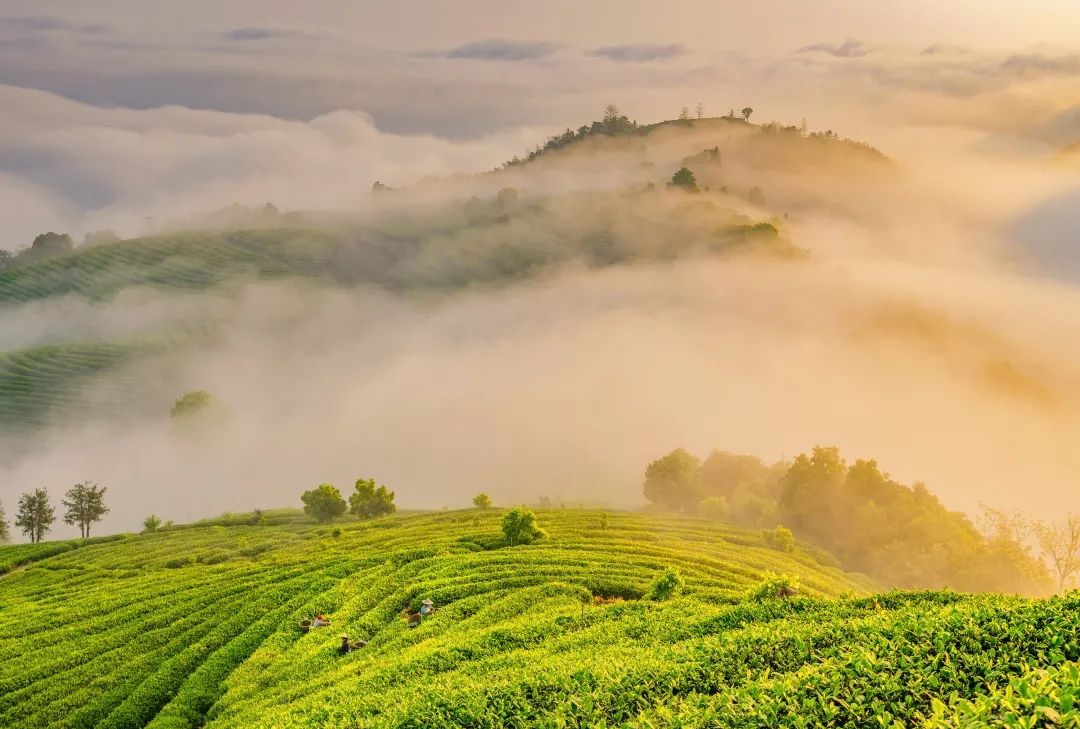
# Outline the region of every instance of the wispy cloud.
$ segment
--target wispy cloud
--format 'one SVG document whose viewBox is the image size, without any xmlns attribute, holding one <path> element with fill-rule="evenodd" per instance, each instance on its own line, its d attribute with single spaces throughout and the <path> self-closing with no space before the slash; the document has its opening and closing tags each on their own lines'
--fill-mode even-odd
<svg viewBox="0 0 1080 729">
<path fill-rule="evenodd" d="M 820 43 L 804 46 L 797 51 L 799 53 L 823 53 L 841 58 L 852 58 L 863 57 L 871 53 L 873 49 L 867 46 L 862 42 L 855 39 L 849 39 L 841 44 Z"/>
<path fill-rule="evenodd" d="M 7 31 L 36 33 L 59 32 L 64 32 L 86 34 L 100 34 L 106 32 L 106 26 L 99 24 L 90 24 L 73 22 L 53 16 L 45 15 L 0 16 L 0 28 Z"/>
<path fill-rule="evenodd" d="M 463 45 L 444 52 L 434 52 L 422 54 L 432 56 L 440 56 L 452 59 L 463 59 L 505 61 L 521 61 L 541 59 L 552 55 L 557 49 L 557 44 L 546 42 L 518 42 L 505 39 L 493 38 L 478 41 Z"/>
<path fill-rule="evenodd" d="M 243 27 L 230 30 L 223 33 L 222 37 L 234 41 L 258 41 L 286 37 L 291 37 L 297 34 L 291 31 L 262 27 Z"/>
<path fill-rule="evenodd" d="M 596 49 L 589 54 L 593 56 L 605 57 L 615 61 L 626 62 L 645 62 L 671 58 L 680 56 L 686 53 L 686 47 L 680 43 L 672 44 L 635 44 L 607 46 Z"/>
</svg>

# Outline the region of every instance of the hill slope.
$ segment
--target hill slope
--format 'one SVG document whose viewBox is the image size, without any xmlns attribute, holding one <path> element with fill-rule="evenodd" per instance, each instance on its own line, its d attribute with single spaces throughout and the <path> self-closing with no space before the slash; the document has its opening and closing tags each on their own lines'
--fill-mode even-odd
<svg viewBox="0 0 1080 729">
<path fill-rule="evenodd" d="M 872 587 L 823 563 L 800 546 L 792 554 L 769 549 L 755 533 L 707 522 L 613 513 L 603 529 L 599 512 L 558 510 L 539 514 L 549 537 L 532 546 L 500 547 L 497 510 L 401 516 L 331 528 L 297 523 L 259 527 L 205 526 L 49 550 L 48 545 L 0 548 L 0 566 L 37 559 L 0 579 L 0 724 L 7 726 L 221 727 L 234 726 L 654 726 L 869 725 L 875 714 L 907 724 L 930 716 L 934 698 L 980 697 L 1017 674 L 1079 658 L 1074 614 L 1080 599 L 1041 601 L 934 593 L 842 597 Z M 749 601 L 744 597 L 768 570 L 800 577 L 806 597 Z M 639 599 L 666 566 L 677 566 L 686 581 L 685 594 L 666 603 Z M 441 608 L 414 630 L 401 618 L 401 610 L 427 596 Z M 301 634 L 296 622 L 317 612 L 328 612 L 333 626 Z M 341 631 L 370 643 L 346 657 L 335 651 Z M 997 698 L 990 694 L 977 710 L 995 711 Z M 595 594 L 612 602 L 582 603 Z"/>
</svg>

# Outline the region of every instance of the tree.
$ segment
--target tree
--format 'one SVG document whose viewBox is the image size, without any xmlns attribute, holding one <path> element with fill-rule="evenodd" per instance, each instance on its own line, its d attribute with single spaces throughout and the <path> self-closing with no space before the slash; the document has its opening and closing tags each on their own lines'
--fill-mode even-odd
<svg viewBox="0 0 1080 729">
<path fill-rule="evenodd" d="M 23 533 L 29 537 L 32 543 L 40 543 L 45 534 L 51 530 L 51 526 L 55 521 L 55 511 L 49 502 L 47 491 L 43 489 L 37 489 L 31 493 L 25 493 L 20 497 L 15 522 L 16 526 L 20 527 Z"/>
<path fill-rule="evenodd" d="M 0 504 L 0 544 L 6 543 L 10 541 L 10 533 L 9 526 L 6 520 L 6 514 L 1 501 Z"/>
<path fill-rule="evenodd" d="M 263 509 L 255 508 L 252 513 L 250 524 L 254 526 L 264 526 L 268 523 Z"/>
<path fill-rule="evenodd" d="M 31 245 L 31 250 L 40 256 L 56 255 L 69 252 L 73 249 L 74 245 L 70 235 L 66 234 L 59 234 L 52 231 L 37 235 Z"/>
<path fill-rule="evenodd" d="M 155 532 L 160 528 L 162 523 L 159 517 L 153 514 L 151 514 L 144 519 L 143 524 L 143 533 L 151 533 Z"/>
<path fill-rule="evenodd" d="M 1080 517 L 1071 514 L 1059 523 L 1048 523 L 1039 521 L 1032 524 L 1032 531 L 1043 555 L 1049 562 L 1059 580 L 1058 586 L 1059 590 L 1064 590 L 1068 579 L 1080 570 Z"/>
<path fill-rule="evenodd" d="M 679 448 L 648 465 L 645 471 L 644 494 L 649 501 L 664 507 L 686 512 L 692 511 L 700 501 L 700 472 L 698 459 L 684 449 Z"/>
<path fill-rule="evenodd" d="M 746 107 L 742 109 L 741 113 L 745 121 L 748 122 L 750 117 L 754 110 L 750 107 Z"/>
<path fill-rule="evenodd" d="M 87 481 L 75 485 L 67 491 L 62 502 L 66 509 L 64 520 L 68 525 L 79 525 L 81 537 L 89 537 L 91 524 L 100 520 L 110 510 L 103 502 L 106 487 L 101 487 L 94 483 Z"/>
<path fill-rule="evenodd" d="M 690 113 L 688 107 L 682 107 L 679 116 L 679 120 L 690 120 Z"/>
<path fill-rule="evenodd" d="M 205 390 L 199 390 L 186 393 L 175 401 L 170 413 L 174 419 L 189 417 L 221 406 L 220 401 L 212 394 Z"/>
<path fill-rule="evenodd" d="M 489 509 L 492 505 L 492 501 L 489 495 L 483 493 L 475 495 L 472 501 L 474 507 L 481 509 Z"/>
<path fill-rule="evenodd" d="M 304 512 L 321 523 L 328 523 L 345 513 L 348 507 L 339 490 L 331 484 L 325 483 L 314 489 L 304 492 L 301 497 Z"/>
<path fill-rule="evenodd" d="M 502 533 L 511 546 L 518 544 L 528 544 L 537 539 L 546 536 L 545 532 L 536 525 L 536 514 L 530 510 L 519 507 L 506 513 L 502 522 Z"/>
<path fill-rule="evenodd" d="M 696 178 L 691 170 L 685 167 L 681 167 L 673 176 L 671 182 L 672 186 L 688 191 L 697 191 L 698 189 Z"/>
<path fill-rule="evenodd" d="M 708 518 L 722 520 L 727 519 L 729 512 L 729 505 L 727 499 L 722 496 L 711 496 L 702 500 L 698 506 L 698 511 L 700 515 Z"/>
<path fill-rule="evenodd" d="M 350 513 L 365 519 L 373 518 L 395 512 L 397 507 L 394 503 L 395 493 L 389 490 L 383 485 L 376 487 L 375 479 L 358 479 L 355 483 L 355 492 L 349 497 Z"/>
<path fill-rule="evenodd" d="M 604 124 L 611 124 L 617 121 L 621 115 L 619 108 L 613 104 L 609 104 L 604 108 L 603 119 Z"/>
<path fill-rule="evenodd" d="M 3 270 L 8 267 L 14 262 L 15 256 L 11 251 L 4 249 L 0 249 L 0 270 Z"/>
<path fill-rule="evenodd" d="M 703 103 L 699 101 L 696 106 L 696 114 L 698 119 L 702 119 L 704 115 L 705 108 Z"/>
</svg>

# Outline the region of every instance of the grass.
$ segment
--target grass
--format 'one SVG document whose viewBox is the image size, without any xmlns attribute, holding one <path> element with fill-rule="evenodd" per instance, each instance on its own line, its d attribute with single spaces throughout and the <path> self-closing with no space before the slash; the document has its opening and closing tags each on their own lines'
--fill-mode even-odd
<svg viewBox="0 0 1080 729">
<path fill-rule="evenodd" d="M 288 512 L 267 513 L 276 526 L 236 526 L 245 516 L 106 542 L 73 540 L 63 549 L 0 547 L 0 563 L 27 563 L 0 580 L 0 726 L 196 727 L 857 726 L 973 726 L 970 716 L 995 717 L 1017 704 L 1062 703 L 1077 675 L 1068 668 L 1078 657 L 1077 596 L 1045 600 L 935 593 L 876 593 L 867 579 L 843 573 L 800 545 L 791 553 L 769 549 L 759 534 L 708 521 L 612 513 L 602 529 L 600 511 L 542 510 L 539 521 L 549 536 L 530 546 L 500 546 L 498 510 L 406 515 L 326 526 L 302 522 Z M 783 573 L 802 582 L 800 597 L 747 599 L 769 573 Z M 686 584 L 682 593 L 662 603 L 643 599 L 653 581 L 673 566 Z M 417 628 L 409 628 L 400 611 L 429 596 L 440 608 Z M 319 611 L 329 614 L 333 626 L 301 634 L 296 622 Z M 1016 701 L 1007 686 L 1024 681 L 1048 693 Z M 343 657 L 336 652 L 341 631 L 369 645 Z"/>
</svg>

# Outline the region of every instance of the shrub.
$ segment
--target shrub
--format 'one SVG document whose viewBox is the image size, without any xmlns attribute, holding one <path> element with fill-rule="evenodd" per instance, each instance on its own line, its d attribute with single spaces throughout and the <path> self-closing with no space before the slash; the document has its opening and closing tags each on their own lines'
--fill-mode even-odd
<svg viewBox="0 0 1080 729">
<path fill-rule="evenodd" d="M 546 535 L 544 531 L 537 526 L 535 513 L 527 509 L 519 507 L 507 512 L 502 521 L 502 532 L 508 543 L 512 546 L 516 544 L 527 544 Z"/>
<path fill-rule="evenodd" d="M 194 561 L 193 557 L 189 555 L 186 555 L 166 561 L 164 565 L 167 568 L 180 568 L 192 564 Z"/>
<path fill-rule="evenodd" d="M 659 576 L 655 579 L 650 588 L 648 595 L 648 599 L 654 601 L 665 601 L 677 595 L 683 588 L 684 582 L 677 570 L 669 567 Z"/>
<path fill-rule="evenodd" d="M 798 580 L 785 574 L 777 574 L 767 571 L 763 576 L 761 582 L 747 593 L 746 599 L 752 602 L 763 602 L 784 597 L 783 592 L 788 589 L 799 590 Z"/>
<path fill-rule="evenodd" d="M 210 565 L 222 563 L 229 560 L 231 555 L 227 550 L 216 549 L 205 552 L 196 558 L 196 561 L 203 564 Z"/>
<path fill-rule="evenodd" d="M 161 522 L 160 518 L 153 514 L 151 514 L 143 520 L 143 533 L 152 533 L 157 531 L 161 526 Z"/>
<path fill-rule="evenodd" d="M 795 541 L 792 532 L 780 524 L 773 529 L 763 529 L 761 533 L 763 540 L 770 548 L 785 552 L 792 552 L 794 549 Z"/>
</svg>

